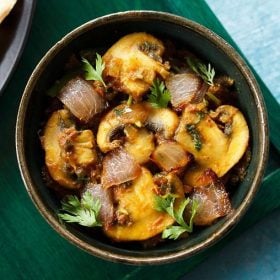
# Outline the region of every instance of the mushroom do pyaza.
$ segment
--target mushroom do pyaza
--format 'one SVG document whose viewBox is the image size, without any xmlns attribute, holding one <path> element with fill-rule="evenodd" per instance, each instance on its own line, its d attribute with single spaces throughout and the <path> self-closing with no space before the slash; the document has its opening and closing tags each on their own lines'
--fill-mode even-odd
<svg viewBox="0 0 280 280">
<path fill-rule="evenodd" d="M 185 238 L 196 228 L 213 224 L 221 217 L 228 215 L 232 210 L 230 197 L 235 188 L 244 177 L 250 160 L 249 143 L 249 130 L 244 116 L 238 108 L 235 96 L 237 95 L 233 79 L 223 74 L 217 74 L 211 64 L 202 60 L 190 51 L 169 40 L 162 41 L 150 34 L 141 32 L 126 35 L 113 44 L 102 56 L 93 49 L 82 50 L 71 57 L 65 66 L 65 74 L 46 92 L 51 96 L 40 138 L 45 155 L 44 179 L 49 187 L 54 191 L 61 203 L 58 215 L 62 222 L 78 224 L 85 227 L 95 227 L 111 240 L 121 242 L 157 240 Z"/>
</svg>

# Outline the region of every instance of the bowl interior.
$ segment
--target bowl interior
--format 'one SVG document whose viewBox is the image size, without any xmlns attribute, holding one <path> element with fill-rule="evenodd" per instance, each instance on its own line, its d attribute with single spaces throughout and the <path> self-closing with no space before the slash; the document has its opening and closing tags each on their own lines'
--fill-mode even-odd
<svg viewBox="0 0 280 280">
<path fill-rule="evenodd" d="M 116 260 L 140 263 L 167 261 L 173 260 L 174 256 L 183 257 L 194 253 L 202 248 L 206 247 L 230 229 L 244 212 L 256 189 L 263 171 L 264 159 L 261 150 L 264 144 L 263 109 L 262 99 L 256 95 L 255 88 L 248 80 L 248 73 L 244 72 L 243 66 L 237 63 L 238 59 L 233 51 L 229 47 L 222 48 L 220 39 L 214 34 L 190 22 L 170 16 L 156 15 L 149 14 L 145 16 L 126 15 L 120 16 L 112 16 L 104 19 L 91 22 L 73 32 L 55 46 L 44 58 L 36 69 L 29 82 L 24 95 L 18 119 L 19 133 L 17 145 L 19 156 L 21 169 L 26 185 L 35 203 L 39 209 L 56 230 L 76 244 L 86 250 L 105 258 Z M 167 38 L 174 41 L 197 54 L 201 58 L 212 63 L 217 71 L 228 75 L 235 80 L 238 93 L 238 104 L 247 119 L 250 131 L 250 144 L 252 152 L 252 158 L 246 178 L 234 192 L 232 199 L 233 208 L 237 210 L 231 215 L 219 220 L 216 224 L 194 233 L 187 239 L 168 242 L 154 248 L 144 249 L 134 244 L 132 245 L 112 243 L 100 236 L 93 234 L 73 225 L 62 226 L 57 222 L 56 213 L 60 205 L 53 194 L 45 185 L 42 179 L 41 170 L 44 163 L 43 153 L 38 136 L 47 100 L 46 91 L 63 73 L 63 68 L 70 55 L 86 48 L 94 48 L 101 52 L 106 49 L 119 38 L 127 33 L 145 31 L 163 39 Z"/>
</svg>

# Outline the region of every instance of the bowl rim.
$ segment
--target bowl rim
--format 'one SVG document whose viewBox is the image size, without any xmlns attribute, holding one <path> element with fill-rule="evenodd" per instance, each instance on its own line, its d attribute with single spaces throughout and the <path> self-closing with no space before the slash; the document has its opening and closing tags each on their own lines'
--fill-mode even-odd
<svg viewBox="0 0 280 280">
<path fill-rule="evenodd" d="M 55 231 L 76 246 L 91 254 L 110 261 L 139 265 L 149 265 L 169 263 L 190 257 L 203 250 L 211 246 L 227 234 L 237 223 L 245 213 L 252 201 L 259 188 L 265 169 L 268 158 L 269 141 L 268 134 L 268 123 L 264 100 L 261 92 L 256 80 L 251 71 L 243 59 L 231 45 L 218 35 L 206 27 L 192 20 L 170 13 L 156 11 L 138 10 L 113 13 L 91 20 L 81 25 L 70 32 L 54 45 L 49 50 L 42 58 L 33 71 L 26 85 L 19 107 L 16 124 L 16 149 L 17 159 L 22 179 L 29 195 L 38 210 Z M 50 213 L 45 205 L 37 188 L 33 186 L 33 181 L 28 169 L 24 151 L 24 127 L 26 111 L 32 92 L 45 67 L 52 59 L 59 52 L 74 39 L 92 29 L 107 23 L 123 21 L 128 20 L 143 19 L 170 23 L 182 26 L 183 28 L 190 29 L 204 37 L 211 42 L 231 59 L 245 78 L 257 105 L 257 111 L 260 121 L 259 130 L 260 154 L 263 155 L 256 169 L 255 176 L 249 189 L 243 201 L 226 222 L 213 234 L 201 242 L 183 250 L 149 257 L 139 256 L 134 256 L 101 250 L 80 239 L 64 227 L 52 213 Z"/>
</svg>

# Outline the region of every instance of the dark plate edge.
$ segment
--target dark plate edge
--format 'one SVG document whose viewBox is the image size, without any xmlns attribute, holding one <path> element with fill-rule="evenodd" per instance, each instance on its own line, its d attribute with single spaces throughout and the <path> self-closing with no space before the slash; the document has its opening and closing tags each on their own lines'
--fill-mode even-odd
<svg viewBox="0 0 280 280">
<path fill-rule="evenodd" d="M 1 81 L 0 84 L 0 97 L 3 93 L 3 92 L 11 78 L 11 77 L 15 70 L 18 64 L 24 49 L 31 27 L 31 25 L 36 5 L 36 0 L 30 0 L 32 1 L 27 1 L 26 4 L 27 6 L 30 5 L 30 7 L 27 7 L 28 11 L 28 15 L 24 17 L 27 20 L 24 20 L 25 25 L 24 34 L 16 35 L 21 37 L 20 43 L 16 53 L 15 56 L 16 57 L 11 68 L 9 69 L 8 73 L 1 87 Z"/>
</svg>

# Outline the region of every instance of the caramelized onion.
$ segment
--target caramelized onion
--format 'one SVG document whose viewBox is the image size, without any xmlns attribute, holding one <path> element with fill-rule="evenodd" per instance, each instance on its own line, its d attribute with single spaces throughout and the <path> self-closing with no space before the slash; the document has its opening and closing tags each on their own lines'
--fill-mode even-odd
<svg viewBox="0 0 280 280">
<path fill-rule="evenodd" d="M 130 156 L 124 149 L 120 148 L 113 151 L 106 155 L 103 161 L 103 166 L 102 177 L 101 179 L 103 187 L 108 188 L 112 186 L 127 182 L 135 179 L 141 172 L 141 168 L 131 156 Z"/>
<path fill-rule="evenodd" d="M 231 205 L 228 194 L 225 189 L 224 185 L 218 178 L 216 174 L 208 168 L 198 180 L 198 184 L 202 184 L 199 186 L 194 188 L 193 194 L 191 196 L 192 199 L 197 201 L 198 205 L 197 212 L 194 219 L 194 224 L 203 226 L 212 224 L 217 218 L 222 217 L 228 214 L 232 210 Z"/>
<path fill-rule="evenodd" d="M 179 143 L 168 141 L 169 142 L 164 142 L 157 146 L 152 155 L 153 160 L 162 170 L 166 171 L 170 171 L 179 169 L 185 167 L 190 161 L 192 157 L 191 155 L 186 153 Z"/>
<path fill-rule="evenodd" d="M 189 103 L 197 103 L 201 102 L 208 88 L 208 85 L 204 83 L 202 79 L 198 76 L 192 73 L 184 73 L 180 74 L 171 75 L 166 81 L 166 86 L 169 91 L 171 95 L 171 103 L 173 107 L 181 109 L 182 108 Z"/>
<path fill-rule="evenodd" d="M 106 100 L 99 95 L 90 84 L 90 83 L 79 77 L 77 77 L 72 79 L 68 82 L 66 84 L 61 90 L 58 96 L 60 100 L 71 112 L 75 116 L 82 121 L 87 122 L 96 114 L 104 110 L 106 106 Z"/>
<path fill-rule="evenodd" d="M 111 225 L 113 223 L 114 217 L 114 216 L 113 196 L 110 189 L 104 189 L 102 185 L 100 184 L 90 183 L 88 184 L 87 184 L 84 191 L 90 191 L 90 192 L 94 198 L 99 200 L 101 204 L 100 214 L 100 218 L 103 226 L 107 227 Z"/>
</svg>

